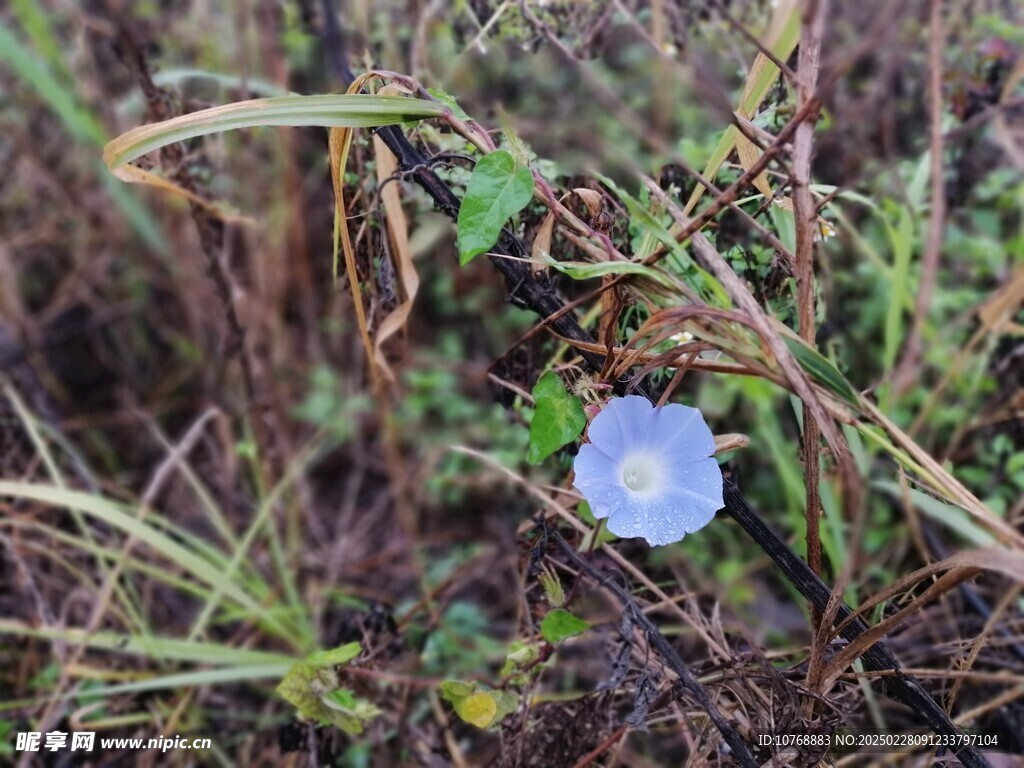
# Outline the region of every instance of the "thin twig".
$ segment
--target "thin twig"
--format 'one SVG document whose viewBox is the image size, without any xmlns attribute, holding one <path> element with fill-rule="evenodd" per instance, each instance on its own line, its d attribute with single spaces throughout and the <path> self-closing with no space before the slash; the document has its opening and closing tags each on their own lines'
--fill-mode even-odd
<svg viewBox="0 0 1024 768">
<path fill-rule="evenodd" d="M 222 306 L 227 327 L 227 335 L 223 357 L 225 361 L 238 357 L 246 406 L 259 456 L 260 481 L 264 488 L 272 487 L 279 473 L 278 455 L 274 448 L 266 423 L 266 411 L 258 395 L 257 378 L 257 363 L 247 341 L 247 332 L 237 310 L 235 297 L 242 293 L 231 274 L 224 257 L 225 248 L 226 224 L 212 215 L 206 206 L 191 201 L 189 205 L 203 254 L 207 258 L 208 272 Z M 161 121 L 170 117 L 166 93 L 153 82 L 147 59 L 128 25 L 119 28 L 119 41 L 125 51 L 124 61 L 136 79 L 154 117 Z M 197 198 L 204 199 L 203 191 L 197 187 L 190 173 L 180 144 L 171 144 L 160 150 L 164 165 L 173 172 L 174 180 Z"/>
<path fill-rule="evenodd" d="M 796 243 L 795 264 L 799 326 L 800 336 L 812 347 L 816 347 L 814 260 L 814 244 L 817 231 L 817 212 L 811 190 L 811 166 L 813 150 L 814 121 L 808 120 L 798 126 L 794 136 L 791 181 L 794 210 Z M 822 567 L 820 529 L 821 502 L 819 487 L 819 460 L 820 426 L 806 401 L 803 406 L 803 453 L 806 500 L 806 535 L 808 563 L 813 572 L 820 575 Z M 809 18 L 804 19 L 799 49 L 798 80 L 798 103 L 802 106 L 814 98 L 818 75 L 826 6 L 825 0 L 819 0 L 808 5 Z"/>
</svg>

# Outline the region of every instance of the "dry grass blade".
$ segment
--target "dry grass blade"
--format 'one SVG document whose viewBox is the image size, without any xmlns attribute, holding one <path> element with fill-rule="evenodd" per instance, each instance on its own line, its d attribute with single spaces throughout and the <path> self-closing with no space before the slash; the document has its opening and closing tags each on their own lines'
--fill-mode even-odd
<svg viewBox="0 0 1024 768">
<path fill-rule="evenodd" d="M 346 165 L 352 139 L 352 130 L 347 128 L 331 128 L 329 135 L 329 153 L 332 179 L 334 187 L 336 204 L 335 219 L 335 254 L 337 254 L 339 242 L 343 254 L 347 276 L 351 290 L 360 336 L 375 379 L 377 375 L 376 358 L 369 331 L 360 285 L 353 246 L 348 228 L 347 214 L 344 195 L 343 170 Z M 335 280 L 337 277 L 337 257 L 335 256 Z"/>
<path fill-rule="evenodd" d="M 793 390 L 809 407 L 844 474 L 851 481 L 850 488 L 856 487 L 852 480 L 857 475 L 848 449 L 834 422 L 828 415 L 820 397 L 767 316 L 764 310 L 743 282 L 710 242 L 698 232 L 693 234 L 691 241 L 699 262 L 723 285 L 732 299 L 752 320 L 753 326 L 782 369 Z M 678 225 L 685 230 L 689 225 L 689 219 L 665 194 L 656 184 L 649 180 L 645 180 L 647 187 L 654 196 L 661 200 Z"/>
<path fill-rule="evenodd" d="M 398 306 L 381 321 L 375 336 L 374 355 L 379 368 L 389 380 L 394 380 L 394 374 L 386 359 L 382 346 L 387 339 L 402 330 L 408 320 L 414 300 L 419 288 L 419 279 L 409 242 L 409 225 L 403 209 L 398 185 L 385 183 L 399 172 L 397 160 L 378 137 L 374 135 L 373 144 L 377 178 L 390 246 L 390 255 L 394 261 L 402 295 Z"/>
<path fill-rule="evenodd" d="M 862 404 L 868 418 L 883 428 L 892 438 L 895 445 L 903 449 L 913 461 L 917 462 L 940 486 L 939 490 L 947 496 L 948 500 L 965 510 L 1003 543 L 1019 549 L 1024 548 L 1024 536 L 991 511 L 972 493 L 927 452 L 904 432 L 876 406 L 864 398 Z"/>
<path fill-rule="evenodd" d="M 992 633 L 999 627 L 1001 622 L 1008 618 L 1005 614 L 1012 612 L 1013 608 L 1024 589 L 1024 583 L 1017 583 L 1005 593 L 993 610 L 981 632 L 970 642 L 970 649 L 965 656 L 953 660 L 950 666 L 961 672 L 971 670 Z M 958 677 L 954 682 L 948 697 L 949 701 L 955 701 L 966 677 Z M 1004 626 L 1003 631 L 1009 633 Z"/>
<path fill-rule="evenodd" d="M 823 679 L 833 681 L 858 657 L 868 648 L 880 640 L 907 617 L 962 582 L 986 570 L 1002 574 L 1024 584 L 1024 554 L 1000 547 L 991 547 L 958 552 L 943 560 L 921 568 L 901 578 L 893 585 L 875 595 L 861 606 L 856 613 L 845 619 L 840 628 L 867 610 L 885 600 L 938 573 L 944 573 L 930 587 L 907 606 L 870 628 L 851 642 L 827 664 L 823 672 Z"/>
</svg>

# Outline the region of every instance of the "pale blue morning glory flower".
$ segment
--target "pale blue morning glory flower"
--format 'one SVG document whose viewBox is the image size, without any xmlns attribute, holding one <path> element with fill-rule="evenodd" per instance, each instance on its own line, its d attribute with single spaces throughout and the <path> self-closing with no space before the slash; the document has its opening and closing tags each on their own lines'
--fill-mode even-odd
<svg viewBox="0 0 1024 768">
<path fill-rule="evenodd" d="M 575 486 L 588 502 L 595 518 L 608 518 L 607 528 L 619 537 L 643 537 L 652 546 L 676 542 L 705 526 L 724 505 L 722 472 L 713 456 L 715 449 L 714 438 L 699 409 L 676 404 L 656 408 L 644 397 L 628 396 L 612 399 L 594 419 L 589 428 L 589 443 L 582 445 L 574 462 Z"/>
</svg>

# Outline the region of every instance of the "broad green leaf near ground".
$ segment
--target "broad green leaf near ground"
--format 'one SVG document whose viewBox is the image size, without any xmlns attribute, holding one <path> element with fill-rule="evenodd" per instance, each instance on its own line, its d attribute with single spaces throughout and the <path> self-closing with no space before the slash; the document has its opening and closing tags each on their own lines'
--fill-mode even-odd
<svg viewBox="0 0 1024 768">
<path fill-rule="evenodd" d="M 459 213 L 457 223 L 460 263 L 464 265 L 480 254 L 486 252 L 494 246 L 498 239 L 502 228 L 510 217 L 522 210 L 533 197 L 533 175 L 527 166 L 517 166 L 514 157 L 507 151 L 498 150 L 483 157 L 477 164 L 470 179 Z"/>
<path fill-rule="evenodd" d="M 530 426 L 530 440 L 527 460 L 532 463 L 538 463 L 550 455 L 559 448 L 577 438 L 582 432 L 586 424 L 586 418 L 579 398 L 569 394 L 558 375 L 549 371 L 542 376 L 535 386 L 532 393 L 535 400 L 535 410 Z"/>
<path fill-rule="evenodd" d="M 545 640 L 553 645 L 557 644 L 570 637 L 580 634 L 589 628 L 590 624 L 564 609 L 558 608 L 549 612 L 542 621 L 540 631 Z"/>
<path fill-rule="evenodd" d="M 351 734 L 361 733 L 365 723 L 377 715 L 380 711 L 370 702 L 358 697 L 351 691 L 341 685 L 338 670 L 357 656 L 361 650 L 359 643 L 350 643 L 335 649 L 316 652 L 293 665 L 277 688 L 277 692 L 295 707 L 300 717 L 325 725 L 333 725 Z"/>
</svg>

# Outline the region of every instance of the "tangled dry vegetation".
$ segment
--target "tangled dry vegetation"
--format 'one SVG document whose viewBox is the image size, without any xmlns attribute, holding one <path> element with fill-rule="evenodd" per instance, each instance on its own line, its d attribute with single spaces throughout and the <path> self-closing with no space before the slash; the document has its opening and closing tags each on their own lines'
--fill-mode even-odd
<svg viewBox="0 0 1024 768">
<path fill-rule="evenodd" d="M 15 732 L 94 730 L 106 736 L 213 735 L 205 753 L 110 750 L 59 765 L 629 766 L 682 765 L 1017 765 L 1024 750 L 1024 469 L 1022 307 L 1024 300 L 1024 16 L 1015 2 L 596 1 L 141 3 L 13 3 L 2 11 L 0 227 L 0 760 L 28 767 L 45 756 L 13 751 Z M 539 465 L 527 464 L 534 384 L 549 369 L 584 401 L 636 392 L 701 407 L 721 440 L 727 507 L 708 528 L 664 549 L 597 530 L 571 485 L 573 442 Z M 102 164 L 104 144 L 127 129 L 251 97 L 342 92 L 350 87 L 445 102 L 441 117 L 345 135 L 315 127 L 237 131 L 174 142 L 136 162 L 161 188 L 123 185 Z M 499 148 L 530 161 L 535 194 L 486 254 L 460 267 L 453 223 L 476 161 Z M 999 748 L 828 749 L 838 733 L 962 734 L 995 736 Z M 336 698 L 326 726 L 274 690 L 297 661 Z M 585 623 L 578 631 L 541 629 L 560 608 Z M 803 734 L 801 745 L 765 744 L 765 734 Z"/>
</svg>

